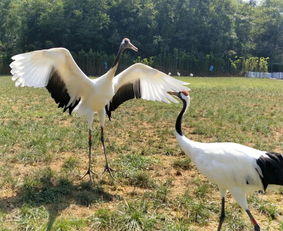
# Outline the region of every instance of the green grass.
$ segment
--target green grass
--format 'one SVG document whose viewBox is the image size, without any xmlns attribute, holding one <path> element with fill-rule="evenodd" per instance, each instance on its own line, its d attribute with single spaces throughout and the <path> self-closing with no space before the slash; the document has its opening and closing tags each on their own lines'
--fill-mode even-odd
<svg viewBox="0 0 283 231">
<path fill-rule="evenodd" d="M 156 230 L 169 231 L 216 230 L 220 209 L 220 198 L 217 187 L 208 181 L 197 171 L 193 162 L 187 158 L 177 145 L 174 135 L 174 126 L 176 118 L 181 108 L 181 104 L 168 104 L 138 100 L 129 101 L 120 106 L 113 114 L 113 121 L 106 121 L 105 130 L 106 147 L 115 179 L 103 174 L 104 158 L 99 138 L 98 122 L 94 123 L 93 167 L 96 173 L 94 185 L 88 184 L 88 178 L 81 179 L 87 168 L 87 123 L 76 115 L 70 116 L 58 109 L 46 89 L 22 88 L 15 88 L 9 77 L 0 77 L 0 230 L 96 230 L 101 231 L 114 230 Z M 183 120 L 183 129 L 186 136 L 200 142 L 229 141 L 241 143 L 262 150 L 282 152 L 283 146 L 283 81 L 266 79 L 226 78 L 187 78 L 182 79 L 191 83 L 191 105 Z M 282 188 L 277 193 L 270 191 L 265 199 L 255 193 L 249 200 L 251 211 L 260 223 L 263 230 L 283 230 L 282 215 Z M 251 225 L 246 215 L 228 194 L 227 201 L 227 215 L 222 230 L 252 230 Z"/>
<path fill-rule="evenodd" d="M 173 164 L 172 164 L 175 169 L 189 170 L 190 169 L 192 164 L 191 165 L 191 161 L 190 159 L 185 157 L 186 158 L 182 159 L 181 158 L 174 161 Z"/>
<path fill-rule="evenodd" d="M 279 213 L 275 206 L 268 201 L 261 199 L 255 195 L 253 195 L 249 200 L 250 204 L 261 213 L 265 214 L 271 220 L 277 219 L 275 218 L 278 217 L 278 213 Z"/>
</svg>

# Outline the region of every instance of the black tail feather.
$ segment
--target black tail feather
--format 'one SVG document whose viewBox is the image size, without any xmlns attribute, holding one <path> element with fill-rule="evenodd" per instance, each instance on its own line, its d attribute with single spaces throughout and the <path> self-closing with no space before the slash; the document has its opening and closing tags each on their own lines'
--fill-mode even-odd
<svg viewBox="0 0 283 231">
<path fill-rule="evenodd" d="M 262 156 L 257 160 L 257 164 L 258 164 L 262 172 L 262 174 L 261 178 L 263 185 L 265 191 L 266 189 L 269 184 L 282 185 L 283 185 L 283 155 L 279 153 L 271 152 L 266 153 L 267 156 Z"/>
</svg>

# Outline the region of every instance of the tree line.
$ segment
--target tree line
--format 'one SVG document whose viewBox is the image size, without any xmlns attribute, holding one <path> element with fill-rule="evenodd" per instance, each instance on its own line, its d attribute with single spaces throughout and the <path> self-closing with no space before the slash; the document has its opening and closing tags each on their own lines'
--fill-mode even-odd
<svg viewBox="0 0 283 231">
<path fill-rule="evenodd" d="M 122 61 L 122 69 L 134 62 L 141 61 L 175 75 L 178 70 L 183 75 L 194 73 L 198 75 L 215 74 L 238 74 L 250 69 L 246 66 L 251 62 L 254 70 L 258 68 L 265 69 L 267 65 L 270 71 L 283 71 L 283 0 L 266 0 L 259 3 L 253 0 L 248 1 L 234 0 L 79 0 L 0 0 L 0 74 L 4 74 L 9 72 L 8 64 L 12 55 L 33 50 L 54 47 L 65 47 L 71 51 L 79 65 L 87 74 L 98 75 L 104 72 L 112 63 L 122 37 L 128 37 L 139 49 L 138 53 L 127 52 Z M 209 68 L 213 65 L 213 71 Z"/>
</svg>

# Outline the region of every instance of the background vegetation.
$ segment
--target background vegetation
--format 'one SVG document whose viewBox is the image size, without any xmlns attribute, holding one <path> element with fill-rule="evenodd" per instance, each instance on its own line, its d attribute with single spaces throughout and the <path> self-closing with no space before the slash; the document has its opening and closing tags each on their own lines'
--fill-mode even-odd
<svg viewBox="0 0 283 231">
<path fill-rule="evenodd" d="M 98 120 L 94 124 L 94 169 L 97 174 L 94 185 L 89 185 L 86 178 L 81 181 L 81 176 L 85 173 L 88 161 L 87 152 L 87 123 L 76 115 L 70 116 L 58 109 L 46 89 L 16 88 L 9 77 L 1 77 L 0 85 L 0 231 L 7 231 L 75 231 L 123 231 L 199 231 L 216 230 L 220 208 L 220 197 L 217 187 L 211 183 L 197 171 L 194 164 L 181 151 L 174 136 L 174 126 L 176 118 L 181 108 L 181 104 L 168 104 L 138 100 L 129 101 L 119 107 L 113 114 L 112 121 L 106 121 L 105 135 L 107 151 L 114 171 L 115 180 L 103 173 L 104 159 L 100 142 Z M 282 103 L 283 93 L 283 81 L 266 79 L 228 78 L 181 78 L 190 83 L 192 101 L 183 123 L 184 134 L 194 140 L 203 142 L 226 141 L 233 141 L 263 150 L 283 152 L 283 107 Z M 256 193 L 249 197 L 250 208 L 260 224 L 263 230 L 283 231 L 283 187 L 275 191 L 269 187 L 266 194 Z M 227 217 L 223 226 L 224 231 L 242 231 L 253 230 L 248 218 L 228 193 L 227 200 Z"/>
<path fill-rule="evenodd" d="M 62 46 L 71 50 L 82 68 L 87 74 L 98 75 L 104 72 L 111 63 L 118 46 L 123 37 L 129 37 L 136 46 L 140 48 L 138 55 L 125 59 L 123 68 L 135 60 L 142 60 L 166 72 L 171 71 L 174 75 L 178 71 L 185 75 L 195 73 L 199 75 L 208 74 L 210 64 L 215 66 L 214 73 L 226 73 L 237 74 L 246 71 L 245 67 L 251 60 L 246 63 L 245 59 L 252 57 L 269 57 L 269 71 L 283 71 L 283 0 L 244 1 L 233 0 L 110 0 L 0 0 L 0 73 L 9 73 L 8 65 L 11 56 L 17 53 L 38 49 Z M 256 62 L 254 70 L 261 71 L 260 64 Z"/>
</svg>

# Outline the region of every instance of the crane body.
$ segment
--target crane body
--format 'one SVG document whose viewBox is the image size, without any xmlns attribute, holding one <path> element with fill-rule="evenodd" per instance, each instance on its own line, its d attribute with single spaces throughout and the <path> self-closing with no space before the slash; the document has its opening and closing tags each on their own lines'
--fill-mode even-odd
<svg viewBox="0 0 283 231">
<path fill-rule="evenodd" d="M 197 142 L 190 139 L 183 135 L 181 125 L 183 116 L 187 110 L 190 103 L 189 91 L 182 91 L 180 92 L 169 92 L 170 94 L 179 98 L 183 103 L 183 107 L 177 118 L 175 126 L 176 132 L 175 131 L 176 138 L 181 148 L 185 153 L 196 165 L 199 171 L 206 176 L 209 180 L 218 185 L 222 200 L 221 204 L 222 206 L 218 229 L 220 231 L 225 217 L 225 195 L 227 190 L 229 191 L 240 206 L 245 210 L 254 226 L 254 231 L 259 231 L 260 227 L 250 212 L 247 201 L 247 193 L 259 190 L 265 191 L 270 184 L 275 185 L 283 185 L 283 155 L 279 153 L 269 152 L 258 150 L 241 144 L 229 142 L 223 142 L 207 143 Z"/>
<path fill-rule="evenodd" d="M 109 166 L 105 149 L 104 138 L 104 126 L 106 113 L 111 119 L 111 112 L 117 109 L 121 104 L 127 100 L 135 98 L 139 98 L 156 101 L 162 101 L 168 103 L 172 102 L 177 103 L 176 99 L 167 93 L 169 91 L 187 89 L 187 83 L 173 78 L 160 71 L 140 63 L 135 64 L 115 76 L 121 55 L 125 49 L 130 49 L 135 51 L 139 51 L 130 41 L 128 38 L 124 38 L 121 43 L 112 67 L 103 75 L 96 79 L 89 79 L 78 66 L 74 60 L 70 52 L 65 48 L 54 48 L 34 51 L 13 56 L 13 61 L 10 65 L 11 69 L 12 79 L 16 86 L 41 88 L 45 87 L 47 89 L 58 106 L 70 114 L 74 111 L 87 120 L 89 132 L 89 166 L 86 175 L 88 173 L 92 182 L 91 158 L 92 136 L 92 129 L 94 114 L 97 113 L 99 120 L 101 132 L 101 141 L 106 162 L 104 171 L 111 173 L 112 169 Z"/>
</svg>

